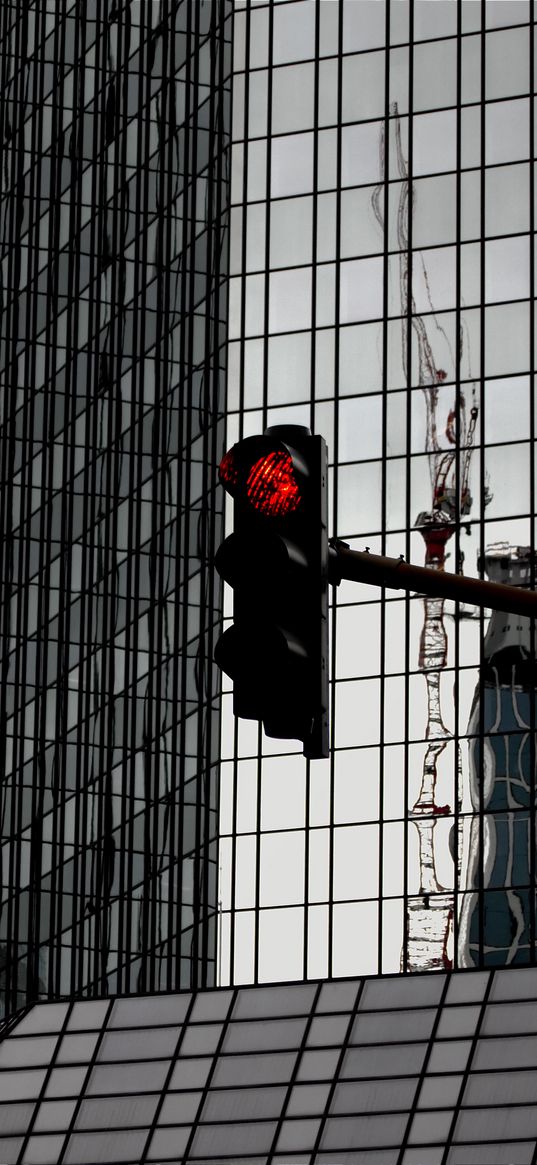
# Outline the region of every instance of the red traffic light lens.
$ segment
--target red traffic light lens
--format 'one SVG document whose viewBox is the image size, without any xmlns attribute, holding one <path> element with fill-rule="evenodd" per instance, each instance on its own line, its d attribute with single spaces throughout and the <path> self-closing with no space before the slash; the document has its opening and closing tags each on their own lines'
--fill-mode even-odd
<svg viewBox="0 0 537 1165">
<path fill-rule="evenodd" d="M 246 491 L 248 499 L 254 508 L 267 517 L 283 517 L 295 511 L 300 505 L 302 500 L 299 487 L 294 472 L 292 459 L 288 451 L 270 451 L 254 463 L 247 478 Z"/>
</svg>

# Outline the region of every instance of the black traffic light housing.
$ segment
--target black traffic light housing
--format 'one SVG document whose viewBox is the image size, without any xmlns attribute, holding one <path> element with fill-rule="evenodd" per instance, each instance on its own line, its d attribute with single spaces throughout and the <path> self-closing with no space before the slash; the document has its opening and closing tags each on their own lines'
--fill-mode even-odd
<svg viewBox="0 0 537 1165">
<path fill-rule="evenodd" d="M 268 736 L 302 740 L 304 755 L 312 759 L 328 756 L 328 544 L 327 521 L 327 453 L 325 440 L 299 425 L 269 427 L 263 435 L 243 439 L 225 454 L 220 467 L 220 479 L 234 500 L 234 531 L 219 548 L 215 560 L 218 571 L 234 590 L 233 625 L 224 632 L 215 649 L 216 662 L 234 681 L 234 714 L 262 721 Z"/>
</svg>

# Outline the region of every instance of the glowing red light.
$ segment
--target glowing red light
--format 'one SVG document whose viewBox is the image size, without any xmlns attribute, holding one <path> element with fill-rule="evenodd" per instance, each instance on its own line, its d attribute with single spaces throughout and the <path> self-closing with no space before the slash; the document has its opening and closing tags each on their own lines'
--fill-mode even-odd
<svg viewBox="0 0 537 1165">
<path fill-rule="evenodd" d="M 231 491 L 238 483 L 238 471 L 233 448 L 225 453 L 220 463 L 219 470 L 219 476 L 222 484 Z"/>
<path fill-rule="evenodd" d="M 271 451 L 253 464 L 247 480 L 247 496 L 252 505 L 263 514 L 270 517 L 283 517 L 295 511 L 301 503 L 300 491 L 294 474 L 292 458 L 289 453 L 282 451 Z"/>
</svg>

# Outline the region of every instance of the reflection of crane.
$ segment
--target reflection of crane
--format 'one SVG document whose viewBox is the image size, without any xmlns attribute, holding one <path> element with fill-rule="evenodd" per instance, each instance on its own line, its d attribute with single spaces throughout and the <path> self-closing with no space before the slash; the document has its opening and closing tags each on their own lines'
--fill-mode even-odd
<svg viewBox="0 0 537 1165">
<path fill-rule="evenodd" d="M 396 173 L 401 182 L 396 225 L 399 260 L 399 292 L 401 312 L 403 365 L 409 383 L 413 376 L 407 364 L 409 318 L 417 356 L 417 386 L 423 391 L 426 410 L 426 442 L 431 485 L 430 507 L 419 514 L 415 522 L 425 541 L 425 564 L 433 569 L 444 570 L 447 544 L 461 520 L 471 510 L 470 469 L 478 412 L 475 383 L 469 380 L 468 339 L 462 326 L 458 338 L 458 360 L 446 331 L 436 316 L 424 260 L 413 255 L 412 284 L 409 275 L 409 218 L 414 198 L 403 150 L 397 104 L 391 107 L 394 155 L 390 160 L 390 178 Z M 402 965 L 410 970 L 442 969 L 451 966 L 450 952 L 454 911 L 453 892 L 442 887 L 436 874 L 435 833 L 438 818 L 452 813 L 451 805 L 438 805 L 436 797 L 438 762 L 452 736 L 443 721 L 440 694 L 440 676 L 448 661 L 443 599 L 424 597 L 424 623 L 420 637 L 419 666 L 426 680 L 428 713 L 425 734 L 427 742 L 423 761 L 421 787 L 410 814 L 418 834 L 420 886 L 419 895 L 407 904 L 406 947 L 402 955 Z M 431 309 L 424 318 L 416 313 L 414 293 L 418 282 Z M 384 230 L 382 195 L 384 187 L 380 183 L 372 197 L 373 212 Z M 469 406 L 465 395 L 455 382 L 456 376 L 462 378 L 464 372 L 469 381 L 471 398 Z M 381 178 L 386 171 L 386 144 L 382 132 L 380 144 Z M 461 785 L 460 749 L 457 756 L 458 789 Z M 453 858 L 461 863 L 458 851 Z"/>
</svg>

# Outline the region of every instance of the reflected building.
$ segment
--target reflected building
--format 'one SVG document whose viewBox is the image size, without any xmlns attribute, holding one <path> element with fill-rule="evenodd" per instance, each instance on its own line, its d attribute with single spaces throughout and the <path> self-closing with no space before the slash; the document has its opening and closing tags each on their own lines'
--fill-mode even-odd
<svg viewBox="0 0 537 1165">
<path fill-rule="evenodd" d="M 4 4 L 0 16 L 2 75 L 1 256 L 1 616 L 0 763 L 1 875 L 0 948 L 2 992 L 8 1012 L 33 998 L 160 989 L 214 982 L 219 704 L 211 647 L 221 618 L 209 560 L 222 532 L 214 469 L 224 445 L 224 404 L 231 14 L 230 3 L 68 2 Z"/>
<path fill-rule="evenodd" d="M 474 814 L 468 825 L 467 853 L 462 884 L 468 890 L 462 899 L 459 937 L 461 966 L 499 966 L 532 962 L 535 930 L 535 727 L 536 721 L 534 645 L 530 618 L 493 611 L 484 638 L 482 677 L 476 691 L 469 724 L 470 771 L 469 790 Z M 534 567 L 530 548 L 503 544 L 490 545 L 485 552 L 485 570 L 491 581 L 526 587 L 530 586 Z"/>
</svg>

